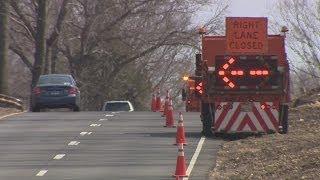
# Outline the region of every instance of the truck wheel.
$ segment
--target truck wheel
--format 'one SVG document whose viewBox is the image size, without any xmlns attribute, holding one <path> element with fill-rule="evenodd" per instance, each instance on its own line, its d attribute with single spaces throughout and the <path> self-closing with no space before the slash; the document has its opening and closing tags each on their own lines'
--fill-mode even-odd
<svg viewBox="0 0 320 180">
<path fill-rule="evenodd" d="M 207 137 L 213 136 L 212 127 L 214 116 L 214 111 L 212 107 L 213 107 L 213 105 L 208 103 L 202 103 L 201 118 L 203 126 L 202 130 L 202 134 Z"/>
<path fill-rule="evenodd" d="M 280 106 L 281 108 L 280 118 L 281 122 L 282 130 L 279 132 L 282 134 L 287 134 L 288 130 L 288 107 L 289 109 L 288 105 L 282 105 Z"/>
</svg>

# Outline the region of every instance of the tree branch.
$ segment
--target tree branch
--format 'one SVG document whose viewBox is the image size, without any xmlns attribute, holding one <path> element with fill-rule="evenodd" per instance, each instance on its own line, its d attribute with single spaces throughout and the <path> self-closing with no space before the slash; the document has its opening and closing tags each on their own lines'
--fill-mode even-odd
<svg viewBox="0 0 320 180">
<path fill-rule="evenodd" d="M 46 42 L 48 47 L 51 47 L 52 45 L 57 39 L 61 30 L 63 21 L 64 21 L 65 17 L 67 13 L 67 5 L 69 1 L 70 0 L 63 0 L 60 10 L 55 27 L 52 33 L 49 38 L 48 38 Z"/>
<path fill-rule="evenodd" d="M 25 54 L 21 48 L 12 46 L 13 45 L 9 45 L 9 49 L 13 52 L 18 55 L 23 62 L 30 71 L 31 72 L 33 71 L 33 67 L 30 61 L 25 55 Z"/>
<path fill-rule="evenodd" d="M 18 5 L 17 1 L 15 0 L 11 0 L 10 3 L 10 4 L 14 10 L 21 19 L 22 21 L 28 29 L 28 30 L 31 34 L 34 39 L 35 39 L 36 36 L 34 28 L 32 27 L 30 21 L 27 20 L 27 19 L 22 12 Z"/>
</svg>

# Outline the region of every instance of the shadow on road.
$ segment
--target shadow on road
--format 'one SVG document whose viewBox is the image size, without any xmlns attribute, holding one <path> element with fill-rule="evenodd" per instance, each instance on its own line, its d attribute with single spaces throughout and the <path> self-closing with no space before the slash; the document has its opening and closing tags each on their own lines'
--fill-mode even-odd
<svg viewBox="0 0 320 180">
<path fill-rule="evenodd" d="M 217 140 L 230 141 L 234 141 L 244 139 L 251 137 L 261 137 L 266 134 L 264 133 L 235 133 L 229 134 L 219 133 L 215 133 L 215 134 L 209 137 L 205 137 L 208 139 Z M 164 132 L 162 133 L 127 133 L 127 134 L 139 136 L 144 136 L 169 138 L 175 138 L 176 136 L 176 132 Z M 188 132 L 184 135 L 188 138 L 201 138 L 203 135 L 199 132 Z"/>
<path fill-rule="evenodd" d="M 142 136 L 141 135 L 153 137 L 157 137 L 170 138 L 170 137 L 175 138 L 176 136 L 176 132 L 165 132 L 161 133 L 125 133 L 127 134 L 134 135 L 138 135 Z M 188 132 L 184 135 L 188 138 L 188 137 L 191 138 L 200 138 L 202 137 L 201 133 L 197 132 Z"/>
<path fill-rule="evenodd" d="M 264 133 L 228 133 L 230 134 L 224 133 L 216 133 L 210 137 L 207 138 L 210 139 L 218 139 L 226 141 L 234 141 L 244 139 L 251 137 L 260 137 L 266 134 Z"/>
</svg>

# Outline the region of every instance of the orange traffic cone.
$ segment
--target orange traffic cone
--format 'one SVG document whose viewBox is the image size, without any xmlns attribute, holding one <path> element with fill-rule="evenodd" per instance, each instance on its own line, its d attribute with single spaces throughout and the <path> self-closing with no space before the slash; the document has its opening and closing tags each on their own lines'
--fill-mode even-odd
<svg viewBox="0 0 320 180">
<path fill-rule="evenodd" d="M 179 114 L 179 119 L 177 127 L 176 142 L 174 145 L 183 144 L 183 145 L 187 145 L 186 139 L 185 136 L 185 131 L 183 121 L 183 116 L 181 112 Z"/>
<path fill-rule="evenodd" d="M 178 147 L 178 154 L 176 166 L 176 170 L 174 175 L 172 176 L 175 177 L 177 178 L 175 179 L 180 179 L 184 177 L 188 177 L 188 175 L 186 173 L 186 164 L 184 154 L 183 144 L 179 144 Z"/>
<path fill-rule="evenodd" d="M 167 94 L 165 99 L 164 108 L 163 114 L 162 117 L 165 117 L 166 115 L 167 110 L 168 108 L 169 98 L 170 94 L 169 96 L 169 90 L 167 90 Z"/>
<path fill-rule="evenodd" d="M 173 110 L 172 103 L 172 99 L 170 98 L 167 111 L 166 114 L 166 125 L 163 127 L 175 127 L 174 124 Z"/>
<path fill-rule="evenodd" d="M 156 106 L 155 110 L 156 108 L 156 111 L 160 111 L 161 105 L 160 89 L 161 88 L 157 88 L 158 92 L 157 90 L 156 103 L 155 108 Z"/>
<path fill-rule="evenodd" d="M 156 104 L 156 99 L 155 94 L 152 94 L 151 108 L 152 111 L 155 112 L 156 112 L 156 106 L 155 108 Z"/>
</svg>

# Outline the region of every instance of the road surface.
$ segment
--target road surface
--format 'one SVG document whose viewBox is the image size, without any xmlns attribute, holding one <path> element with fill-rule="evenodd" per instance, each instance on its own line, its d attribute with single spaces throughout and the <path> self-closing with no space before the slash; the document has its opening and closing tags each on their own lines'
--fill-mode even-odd
<svg viewBox="0 0 320 180">
<path fill-rule="evenodd" d="M 92 180 L 127 180 L 131 179 L 142 180 L 170 180 L 175 170 L 177 153 L 177 147 L 172 145 L 175 139 L 176 128 L 164 128 L 164 119 L 160 117 L 159 113 L 145 112 L 117 113 L 95 112 L 43 112 L 39 113 L 25 113 L 5 118 L 0 120 L 0 180 L 7 180 Z M 199 155 L 196 160 L 189 179 L 207 179 L 209 171 L 213 168 L 217 152 L 221 143 L 219 139 L 205 139 Z M 184 113 L 184 122 L 188 144 L 185 148 L 185 156 L 188 167 L 199 143 L 201 126 L 198 113 Z"/>
</svg>

